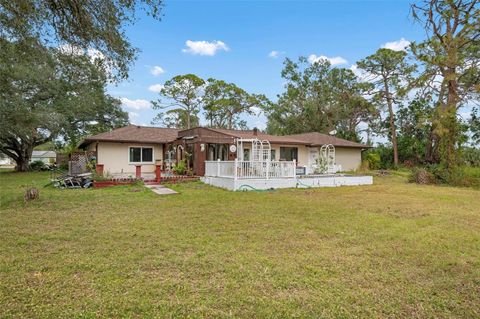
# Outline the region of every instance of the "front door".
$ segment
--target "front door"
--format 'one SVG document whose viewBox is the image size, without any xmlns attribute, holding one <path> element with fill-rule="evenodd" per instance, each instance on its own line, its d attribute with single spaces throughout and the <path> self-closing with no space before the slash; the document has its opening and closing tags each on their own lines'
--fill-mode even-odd
<svg viewBox="0 0 480 319">
<path fill-rule="evenodd" d="M 317 161 L 319 157 L 319 149 L 317 148 L 310 148 L 309 150 L 308 165 L 307 170 L 307 174 L 312 174 L 314 173 L 317 166 Z"/>
</svg>

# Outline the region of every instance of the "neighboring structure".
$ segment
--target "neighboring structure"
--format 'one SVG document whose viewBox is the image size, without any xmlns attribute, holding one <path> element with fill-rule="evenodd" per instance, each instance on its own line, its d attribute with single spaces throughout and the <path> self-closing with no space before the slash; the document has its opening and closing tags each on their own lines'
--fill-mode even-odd
<svg viewBox="0 0 480 319">
<path fill-rule="evenodd" d="M 233 161 L 238 157 L 243 161 L 251 161 L 252 150 L 248 143 L 242 147 L 242 154 L 238 155 L 237 148 L 237 140 L 254 140 L 267 141 L 270 145 L 270 160 L 274 162 L 295 162 L 297 174 L 314 174 L 319 161 L 320 149 L 323 145 L 334 145 L 336 171 L 348 171 L 355 170 L 361 165 L 361 151 L 370 147 L 363 144 L 353 142 L 320 133 L 309 133 L 285 136 L 268 135 L 256 130 L 231 130 L 200 127 L 184 130 L 130 125 L 113 131 L 92 136 L 84 140 L 80 146 L 83 149 L 96 152 L 96 160 L 98 165 L 102 165 L 103 171 L 113 175 L 138 175 L 139 169 L 142 174 L 154 174 L 157 164 L 163 171 L 167 171 L 176 163 L 184 159 L 194 175 L 205 176 L 206 161 Z"/>
<path fill-rule="evenodd" d="M 13 168 L 15 167 L 15 163 L 13 159 L 6 155 L 0 152 L 0 167 L 3 168 Z"/>
<path fill-rule="evenodd" d="M 56 157 L 57 155 L 55 151 L 38 151 L 34 150 L 31 157 L 30 162 L 41 161 L 48 165 L 56 162 Z"/>
</svg>

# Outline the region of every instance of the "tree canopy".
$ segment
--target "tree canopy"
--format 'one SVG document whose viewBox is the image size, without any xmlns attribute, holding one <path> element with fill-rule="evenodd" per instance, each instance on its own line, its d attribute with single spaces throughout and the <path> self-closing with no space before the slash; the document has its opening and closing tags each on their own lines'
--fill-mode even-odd
<svg viewBox="0 0 480 319">
<path fill-rule="evenodd" d="M 30 0 L 0 0 L 0 37 L 11 40 L 19 41 L 23 39 L 35 38 L 41 44 L 47 46 L 60 46 L 64 44 L 77 48 L 84 53 L 90 53 L 95 52 L 103 57 L 111 67 L 111 75 L 113 79 L 122 79 L 128 77 L 129 66 L 134 59 L 137 51 L 130 43 L 126 36 L 124 27 L 137 21 L 136 14 L 140 9 L 156 19 L 161 19 L 163 0 L 58 0 L 52 1 Z"/>
<path fill-rule="evenodd" d="M 263 95 L 250 94 L 232 83 L 228 83 L 222 80 L 218 80 L 211 78 L 207 80 L 205 89 L 204 101 L 205 117 L 211 127 L 234 129 L 247 128 L 246 122 L 239 117 L 243 114 L 253 115 L 255 110 L 260 110 L 266 107 L 269 102 L 267 98 Z"/>
<path fill-rule="evenodd" d="M 355 140 L 360 140 L 359 134 L 360 130 L 359 125 L 361 121 L 367 121 L 375 112 L 373 106 L 363 97 L 369 89 L 369 84 L 359 82 L 354 74 L 350 69 L 333 68 L 327 60 L 321 60 L 311 64 L 305 57 L 300 57 L 297 62 L 287 58 L 284 63 L 284 67 L 281 73 L 286 82 L 285 92 L 279 95 L 278 102 L 270 105 L 265 109 L 268 119 L 267 132 L 274 134 L 292 134 L 315 131 L 326 133 L 336 130 L 339 136 Z"/>
<path fill-rule="evenodd" d="M 167 113 L 161 112 L 153 119 L 154 123 L 176 123 L 187 129 L 191 128 L 194 123 L 198 123 L 198 116 L 203 106 L 203 98 L 205 81 L 199 77 L 193 74 L 177 75 L 171 79 L 166 81 L 159 94 L 163 97 L 151 102 L 155 110 L 167 110 Z M 172 121 L 175 117 L 176 120 Z"/>
<path fill-rule="evenodd" d="M 450 169 L 457 165 L 457 151 L 462 131 L 458 117 L 458 109 L 464 106 L 471 100 L 478 100 L 480 91 L 480 12 L 478 0 L 425 0 L 411 6 L 414 19 L 422 23 L 427 33 L 427 39 L 420 43 L 412 43 L 412 52 L 423 67 L 423 72 L 418 82 L 420 87 L 429 86 L 435 93 L 436 99 L 433 130 L 439 145 L 439 156 L 444 166 Z"/>
<path fill-rule="evenodd" d="M 152 121 L 155 124 L 162 124 L 168 127 L 173 127 L 187 129 L 198 125 L 200 120 L 199 116 L 203 113 L 207 122 L 209 127 L 233 129 L 243 129 L 247 128 L 246 122 L 242 119 L 242 115 L 250 115 L 267 107 L 270 102 L 264 95 L 258 94 L 251 94 L 240 88 L 234 84 L 212 78 L 210 78 L 206 81 L 193 74 L 177 75 L 166 82 L 160 92 L 160 98 L 152 102 L 153 108 L 160 111 Z"/>
<path fill-rule="evenodd" d="M 36 39 L 11 42 L 0 38 L 0 111 L 0 151 L 13 158 L 17 163 L 17 170 L 26 170 L 34 147 L 59 137 L 68 143 L 77 143 L 82 134 L 98 131 L 101 127 L 114 127 L 125 124 L 128 118 L 126 113 L 121 110 L 119 101 L 105 94 L 106 78 L 102 69 L 85 56 L 63 54 L 61 50 L 43 47 Z"/>
<path fill-rule="evenodd" d="M 374 86 L 371 92 L 369 92 L 372 97 L 372 102 L 380 106 L 380 109 L 387 109 L 388 115 L 389 131 L 389 135 L 393 148 L 393 157 L 395 166 L 399 165 L 397 138 L 397 133 L 394 106 L 400 102 L 407 91 L 412 75 L 416 68 L 416 65 L 409 65 L 406 60 L 407 53 L 403 51 L 396 51 L 385 48 L 380 48 L 376 53 L 365 58 L 356 63 L 358 68 L 364 71 L 365 79 Z"/>
</svg>

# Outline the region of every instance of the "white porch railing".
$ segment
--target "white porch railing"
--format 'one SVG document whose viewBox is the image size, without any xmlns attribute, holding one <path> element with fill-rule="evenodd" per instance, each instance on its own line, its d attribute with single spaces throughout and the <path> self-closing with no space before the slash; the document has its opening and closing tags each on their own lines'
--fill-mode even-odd
<svg viewBox="0 0 480 319">
<path fill-rule="evenodd" d="M 234 160 L 236 161 L 205 161 L 205 176 L 214 177 L 227 177 L 237 179 L 259 179 L 282 178 L 294 178 L 296 173 L 296 161 L 266 161 L 262 162 L 242 161 Z"/>
</svg>

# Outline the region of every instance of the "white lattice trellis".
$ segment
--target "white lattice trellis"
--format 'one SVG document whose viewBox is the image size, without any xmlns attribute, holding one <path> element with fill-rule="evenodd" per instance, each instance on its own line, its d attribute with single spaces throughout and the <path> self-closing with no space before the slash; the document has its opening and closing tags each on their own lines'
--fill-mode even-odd
<svg viewBox="0 0 480 319">
<path fill-rule="evenodd" d="M 323 174 L 334 174 L 335 172 L 335 160 L 336 162 L 335 153 L 335 147 L 331 144 L 325 144 L 327 145 L 323 145 L 320 149 L 320 155 L 319 157 L 321 170 Z"/>
</svg>

